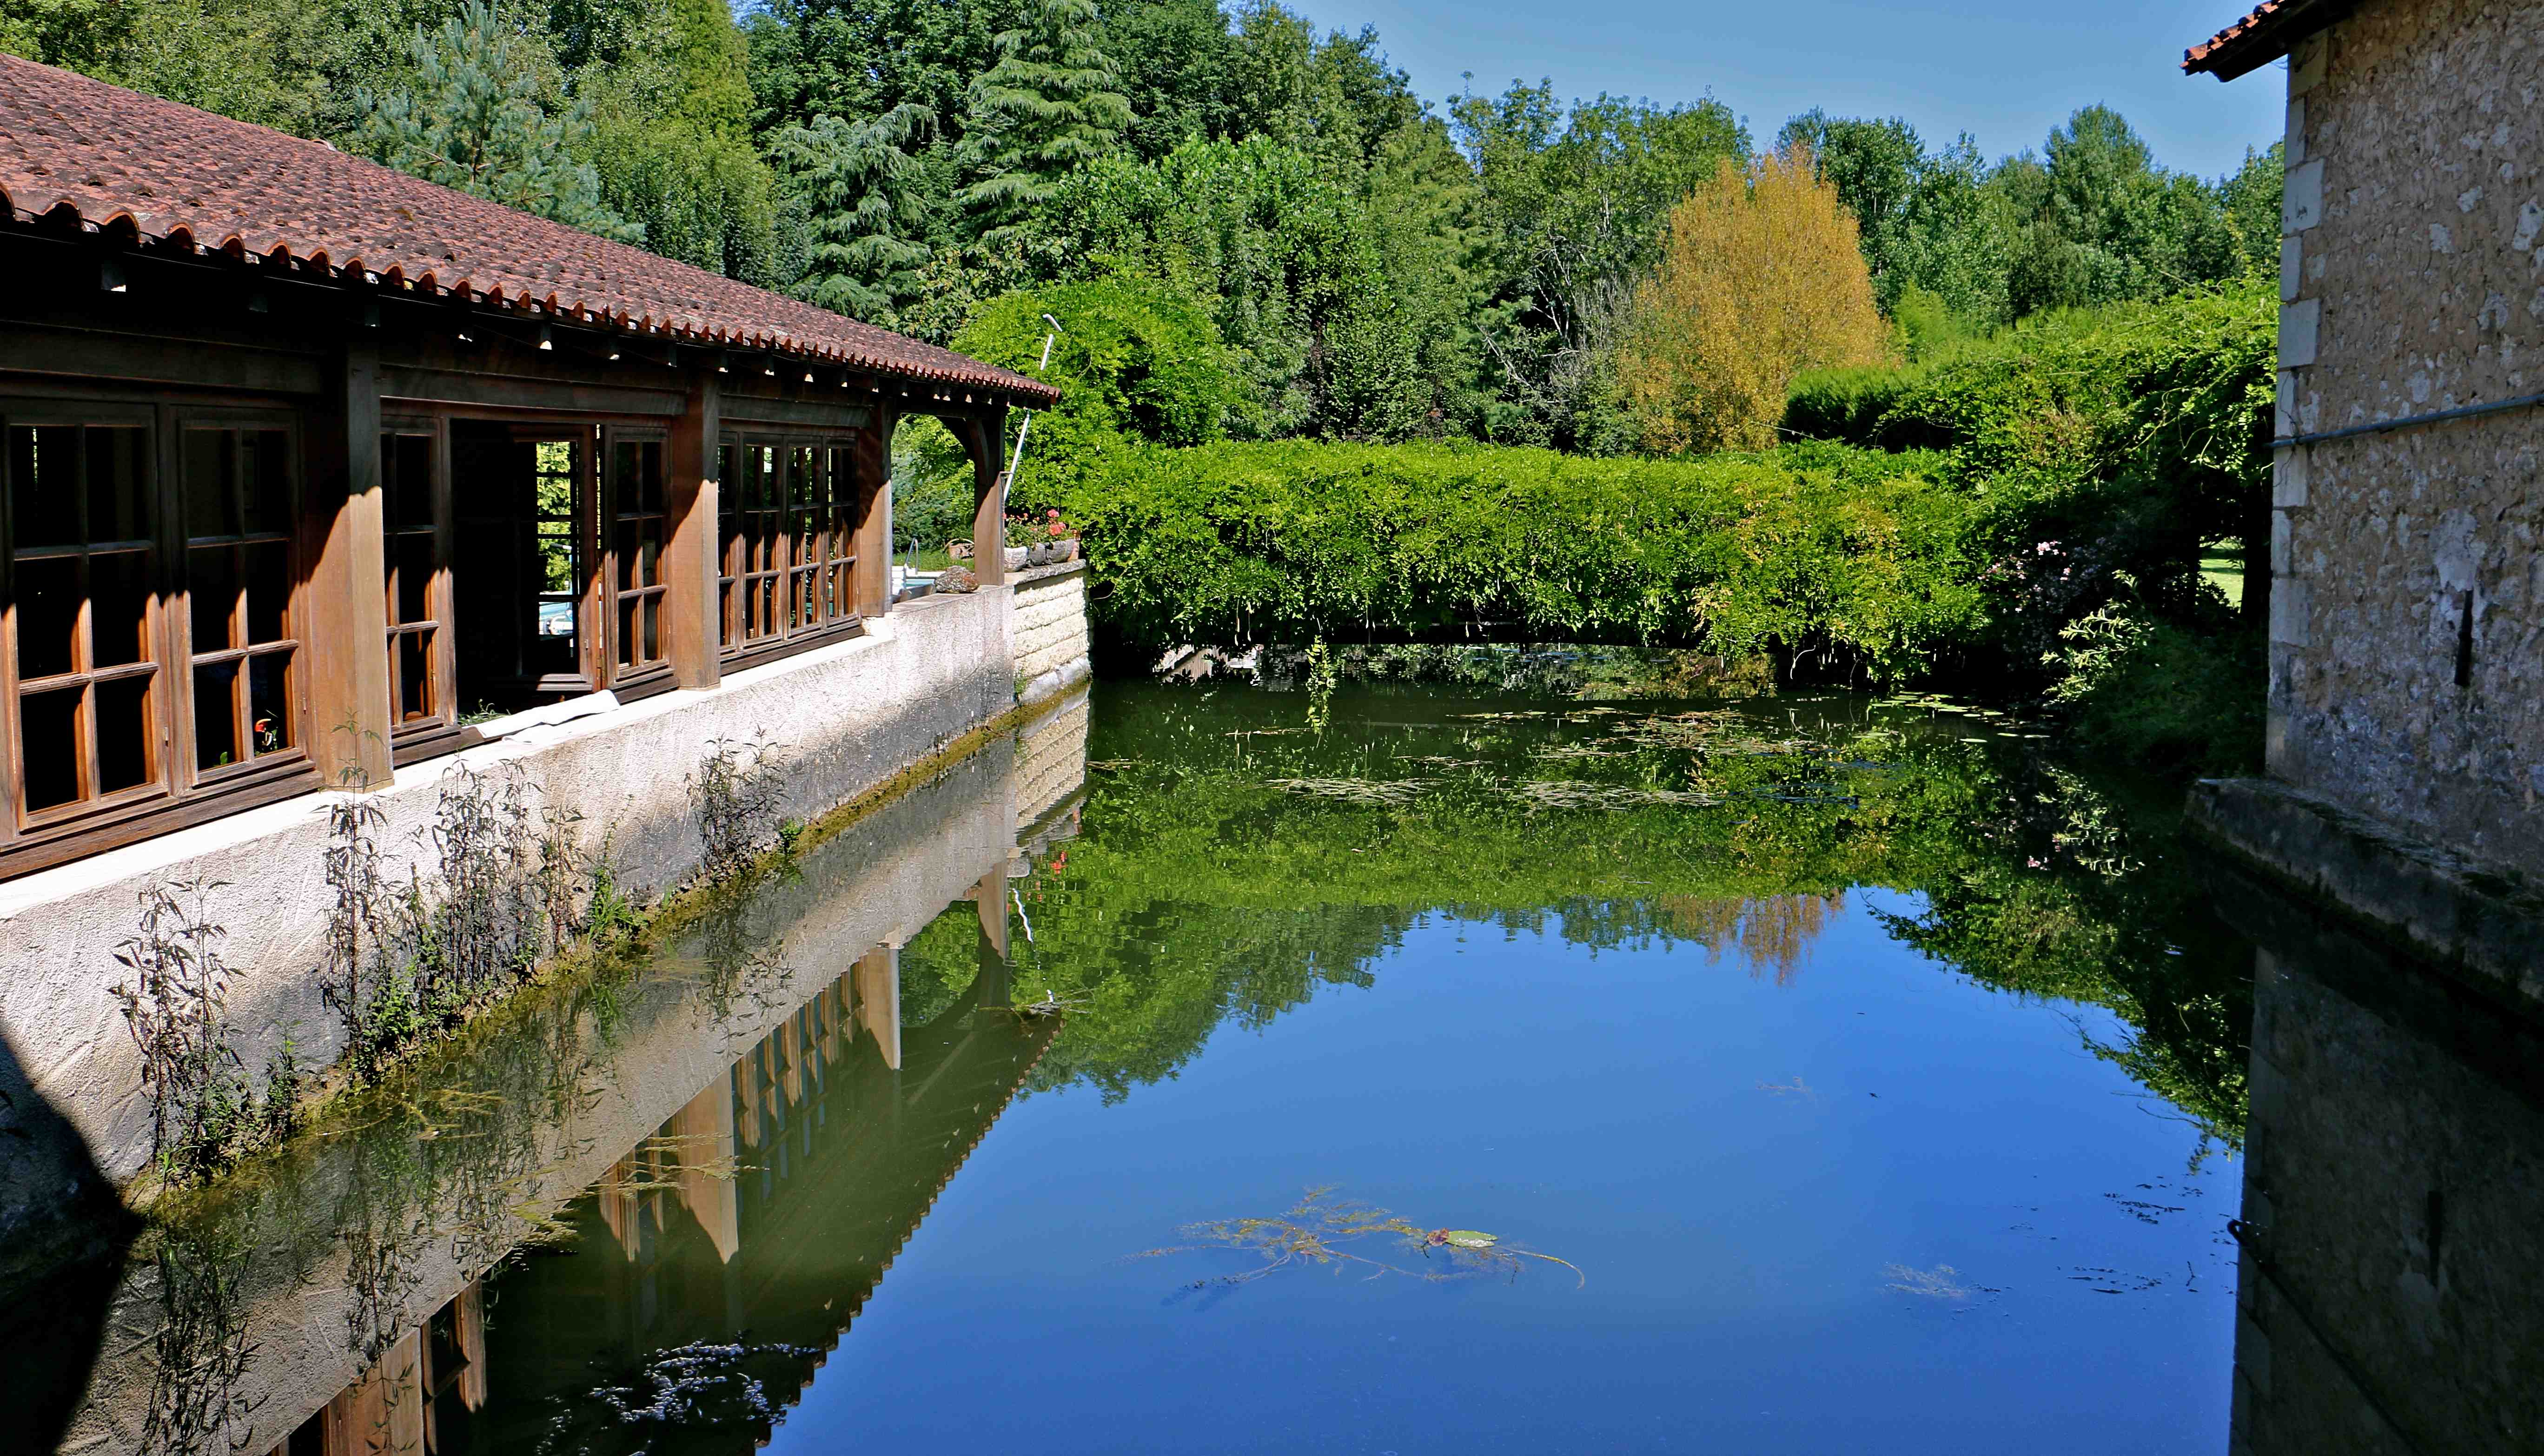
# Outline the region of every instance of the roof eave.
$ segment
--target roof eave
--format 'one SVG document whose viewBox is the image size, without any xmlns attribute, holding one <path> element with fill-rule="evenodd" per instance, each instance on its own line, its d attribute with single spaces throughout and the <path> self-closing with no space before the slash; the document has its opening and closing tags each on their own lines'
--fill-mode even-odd
<svg viewBox="0 0 2544 1456">
<path fill-rule="evenodd" d="M 2276 5 L 2266 5 L 2204 42 L 2186 49 L 2181 67 L 2187 74 L 2212 73 L 2222 82 L 2231 81 L 2286 56 L 2297 42 L 2331 25 L 2350 9 L 2355 0 L 2280 0 Z"/>
</svg>

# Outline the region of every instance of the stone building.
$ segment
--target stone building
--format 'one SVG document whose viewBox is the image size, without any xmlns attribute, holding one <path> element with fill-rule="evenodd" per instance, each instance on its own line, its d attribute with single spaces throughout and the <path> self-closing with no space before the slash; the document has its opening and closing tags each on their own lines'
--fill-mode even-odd
<svg viewBox="0 0 2544 1456">
<path fill-rule="evenodd" d="M 2544 515 L 2537 474 L 2544 439 L 2544 5 L 2508 0 L 2274 0 L 2186 54 L 2185 70 L 2229 80 L 2279 62 L 2287 91 L 2269 638 L 2267 778 L 2202 785 L 2193 814 L 2229 847 L 2284 880 L 2294 880 L 2478 987 L 2525 1006 L 2544 990 L 2533 888 L 2544 867 Z"/>
<path fill-rule="evenodd" d="M 318 981 L 346 901 L 328 871 L 331 841 L 355 823 L 386 879 L 432 895 L 450 867 L 446 816 L 471 785 L 516 785 L 583 887 L 650 900 L 695 879 L 711 846 L 692 788 L 716 744 L 769 743 L 784 767 L 755 838 L 859 797 L 989 727 L 1055 703 L 1087 674 L 1081 563 L 1009 574 L 1012 553 L 979 552 L 977 591 L 910 598 L 895 588 L 887 456 L 898 420 L 940 418 L 973 454 L 979 538 L 1000 539 L 1007 412 L 1056 398 L 1037 380 L 297 139 L 7 55 L 0 60 L 0 1173 L 68 1153 L 115 1184 L 144 1167 L 153 1137 L 139 1059 L 114 995 L 149 890 L 204 885 L 193 922 L 218 926 L 240 1059 L 261 1068 L 285 1044 L 323 1068 L 349 1041 Z M 47 1210 L 0 1205 L 0 1231 L 26 1226 Z"/>
</svg>

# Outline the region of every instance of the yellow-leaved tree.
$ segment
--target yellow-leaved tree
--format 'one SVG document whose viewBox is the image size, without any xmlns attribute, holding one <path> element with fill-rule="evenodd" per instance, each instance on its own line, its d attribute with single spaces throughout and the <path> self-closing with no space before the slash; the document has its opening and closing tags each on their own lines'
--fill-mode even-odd
<svg viewBox="0 0 2544 1456">
<path fill-rule="evenodd" d="M 1877 310 L 1855 220 L 1833 187 L 1815 176 L 1811 153 L 1799 143 L 1739 169 L 1726 158 L 1713 178 L 1675 205 L 1656 272 L 1637 290 L 1618 356 L 1618 376 L 1647 448 L 1668 454 L 1690 449 L 1762 448 L 1772 445 L 1792 376 L 1803 369 L 1885 363 L 1889 329 Z"/>
</svg>

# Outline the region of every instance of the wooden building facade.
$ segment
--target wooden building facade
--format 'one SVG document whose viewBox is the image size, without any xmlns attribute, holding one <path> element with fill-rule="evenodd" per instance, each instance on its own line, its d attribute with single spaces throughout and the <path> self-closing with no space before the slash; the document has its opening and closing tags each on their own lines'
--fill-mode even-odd
<svg viewBox="0 0 2544 1456">
<path fill-rule="evenodd" d="M 723 674 L 856 636 L 890 607 L 889 442 L 899 419 L 942 417 L 975 455 L 981 539 L 999 538 L 1004 413 L 1054 398 L 1040 382 L 297 139 L 0 55 L 0 879 L 295 793 L 388 785 L 398 768 L 477 742 L 468 720 L 590 694 L 714 688 Z M 984 585 L 996 584 L 1001 553 L 980 553 Z"/>
</svg>

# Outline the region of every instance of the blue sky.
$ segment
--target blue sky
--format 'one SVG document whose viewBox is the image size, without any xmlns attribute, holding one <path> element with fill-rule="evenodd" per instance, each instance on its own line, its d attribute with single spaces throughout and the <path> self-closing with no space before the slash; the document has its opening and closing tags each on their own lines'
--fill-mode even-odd
<svg viewBox="0 0 2544 1456">
<path fill-rule="evenodd" d="M 2099 101 L 2116 108 L 2145 135 L 2164 164 L 2210 177 L 2238 166 L 2248 144 L 2267 145 L 2282 127 L 2283 71 L 2268 68 L 2230 84 L 2180 74 L 2181 51 L 2248 10 L 2247 0 L 2156 0 L 2101 6 L 2070 0 L 1974 0 L 1961 4 L 1806 0 L 1730 4 L 1678 0 L 1291 0 L 1323 29 L 1376 26 L 1391 61 L 1409 72 L 1419 93 L 1435 101 L 1456 94 L 1471 71 L 1477 91 L 1500 92 L 1515 78 L 1550 78 L 1565 98 L 1613 93 L 1667 103 L 1716 96 L 1767 140 L 1789 116 L 1819 104 L 1834 115 L 1904 116 L 1934 146 L 1967 129 L 1990 158 L 2038 146 L 2048 130 L 2081 106 Z"/>
</svg>

